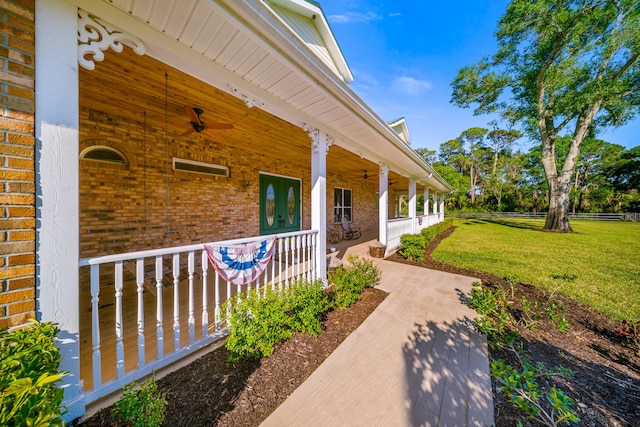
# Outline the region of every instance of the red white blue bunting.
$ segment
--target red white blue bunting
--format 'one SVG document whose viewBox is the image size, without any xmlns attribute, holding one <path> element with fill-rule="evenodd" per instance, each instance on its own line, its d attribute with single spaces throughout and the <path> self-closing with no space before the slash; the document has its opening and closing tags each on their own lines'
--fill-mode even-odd
<svg viewBox="0 0 640 427">
<path fill-rule="evenodd" d="M 225 280 L 236 285 L 249 283 L 255 280 L 263 273 L 270 261 L 275 248 L 275 237 L 271 237 L 264 240 L 249 244 L 239 245 L 224 246 L 213 244 L 205 246 L 208 258 L 214 268 L 221 277 Z"/>
</svg>

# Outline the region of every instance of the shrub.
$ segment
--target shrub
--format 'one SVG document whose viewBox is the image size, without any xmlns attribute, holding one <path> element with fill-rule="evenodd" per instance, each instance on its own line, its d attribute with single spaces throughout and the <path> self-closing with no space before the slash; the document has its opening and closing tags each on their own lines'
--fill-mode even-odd
<svg viewBox="0 0 640 427">
<path fill-rule="evenodd" d="M 165 407 L 167 403 L 165 394 L 158 393 L 157 384 L 154 377 L 150 377 L 138 387 L 135 382 L 129 384 L 124 387 L 124 392 L 122 396 L 114 405 L 112 412 L 113 416 L 124 420 L 134 427 L 156 427 L 161 425 L 164 420 Z"/>
<path fill-rule="evenodd" d="M 561 366 L 551 369 L 546 368 L 542 363 L 533 364 L 522 348 L 521 337 L 513 328 L 516 322 L 511 305 L 514 301 L 509 301 L 505 292 L 501 289 L 493 290 L 474 281 L 468 305 L 481 315 L 475 320 L 478 331 L 487 335 L 491 340 L 492 344 L 512 352 L 517 363 L 511 366 L 502 359 L 491 359 L 491 376 L 495 379 L 497 390 L 505 394 L 514 407 L 523 410 L 527 417 L 547 426 L 555 426 L 560 424 L 580 421 L 573 411 L 574 401 L 560 390 L 554 387 L 549 388 L 546 380 L 541 387 L 538 380 L 559 376 L 570 377 L 573 373 Z M 561 304 L 551 301 L 550 305 L 545 307 L 537 303 L 532 303 L 522 296 L 520 300 L 521 312 L 520 323 L 525 327 L 531 329 L 543 319 L 542 313 L 546 313 L 550 321 L 558 321 L 557 327 L 561 330 L 568 330 L 568 323 L 565 318 L 558 315 L 564 308 Z M 509 280 L 511 292 L 513 298 L 513 281 Z"/>
<path fill-rule="evenodd" d="M 547 369 L 543 363 L 532 364 L 520 347 L 508 346 L 509 350 L 513 352 L 518 363 L 515 367 L 508 364 L 502 359 L 492 359 L 490 368 L 491 374 L 497 381 L 497 389 L 505 394 L 514 406 L 524 411 L 528 417 L 544 425 L 553 427 L 563 423 L 576 423 L 581 421 L 573 411 L 574 401 L 563 392 L 555 387 L 551 387 L 547 392 L 539 386 L 538 379 L 550 378 L 555 376 L 568 377 L 572 376 L 573 372 L 561 366 L 553 369 Z"/>
<path fill-rule="evenodd" d="M 426 245 L 425 239 L 422 234 L 403 234 L 400 239 L 400 247 L 398 251 L 399 254 L 406 259 L 411 259 L 415 261 L 420 263 L 424 260 L 424 256 Z M 428 228 L 423 230 L 429 230 Z"/>
<path fill-rule="evenodd" d="M 64 426 L 64 421 L 60 418 L 63 390 L 54 384 L 62 379 L 59 367 L 61 358 L 58 350 L 54 344 L 55 337 L 60 330 L 57 324 L 34 322 L 28 327 L 11 332 L 0 330 L 0 426 Z"/>
<path fill-rule="evenodd" d="M 316 337 L 321 331 L 320 314 L 326 312 L 328 308 L 328 301 L 321 281 L 311 282 L 302 280 L 293 284 L 289 289 L 290 295 L 285 300 L 285 309 L 287 316 L 287 327 L 295 331 L 309 334 Z"/>
<path fill-rule="evenodd" d="M 354 256 L 349 256 L 345 265 L 331 276 L 330 280 L 332 295 L 331 306 L 336 309 L 344 308 L 348 307 L 360 299 L 362 292 L 365 288 L 374 286 L 380 281 L 380 271 L 375 267 L 371 261 Z"/>
<path fill-rule="evenodd" d="M 229 324 L 229 334 L 225 344 L 230 353 L 229 357 L 232 362 L 248 358 L 261 358 L 272 354 L 276 344 L 290 338 L 296 331 L 316 335 L 321 332 L 320 315 L 327 309 L 327 302 L 321 281 L 310 282 L 302 280 L 291 284 L 289 288 L 281 291 L 270 288 L 259 290 L 253 290 L 233 297 L 230 312 L 225 316 Z"/>
<path fill-rule="evenodd" d="M 432 226 L 422 229 L 419 234 L 405 234 L 400 237 L 400 247 L 398 251 L 399 254 L 406 259 L 411 259 L 419 263 L 423 262 L 425 250 L 428 244 L 437 236 L 449 228 L 453 225 L 453 219 L 445 219 L 445 220 Z"/>
<path fill-rule="evenodd" d="M 497 289 L 495 292 L 488 288 L 483 286 L 478 282 L 472 283 L 471 298 L 468 303 L 469 307 L 477 311 L 481 316 L 476 321 L 476 325 L 479 332 L 485 334 L 491 339 L 505 332 L 506 325 L 514 321 L 509 304 L 505 294 L 501 289 Z"/>
</svg>

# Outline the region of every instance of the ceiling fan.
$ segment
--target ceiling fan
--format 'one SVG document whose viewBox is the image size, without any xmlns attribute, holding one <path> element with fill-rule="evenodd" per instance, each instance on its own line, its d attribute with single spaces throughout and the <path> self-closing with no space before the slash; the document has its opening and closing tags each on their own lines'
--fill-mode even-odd
<svg viewBox="0 0 640 427">
<path fill-rule="evenodd" d="M 204 111 L 201 108 L 185 106 L 186 111 L 191 120 L 190 121 L 191 128 L 182 133 L 182 137 L 188 135 L 194 132 L 200 133 L 203 132 L 208 135 L 219 140 L 224 140 L 224 137 L 211 129 L 232 129 L 234 125 L 226 123 L 205 123 L 199 118 Z"/>
</svg>

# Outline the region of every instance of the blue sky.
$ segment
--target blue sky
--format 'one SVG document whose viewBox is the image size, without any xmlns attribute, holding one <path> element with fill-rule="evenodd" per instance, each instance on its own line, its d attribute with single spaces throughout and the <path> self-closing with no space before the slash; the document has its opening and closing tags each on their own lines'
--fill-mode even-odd
<svg viewBox="0 0 640 427">
<path fill-rule="evenodd" d="M 481 57 L 496 52 L 496 43 L 493 35 L 500 17 L 509 4 L 509 0 L 468 0 L 430 1 L 319 0 L 340 47 L 354 76 L 354 82 L 349 86 L 387 122 L 405 116 L 411 136 L 413 148 L 438 149 L 441 143 L 459 136 L 462 131 L 475 126 L 488 127 L 487 123 L 495 117 L 474 116 L 472 110 L 455 107 L 450 102 L 452 91 L 450 84 L 460 68 L 477 62 Z M 600 134 L 601 139 L 630 148 L 640 144 L 640 119 L 626 126 Z M 520 148 L 526 150 L 528 145 L 524 140 Z"/>
</svg>

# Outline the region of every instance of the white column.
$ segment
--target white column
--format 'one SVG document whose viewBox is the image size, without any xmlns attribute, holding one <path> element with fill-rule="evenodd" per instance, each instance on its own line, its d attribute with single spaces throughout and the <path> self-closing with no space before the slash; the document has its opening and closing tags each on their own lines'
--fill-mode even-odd
<svg viewBox="0 0 640 427">
<path fill-rule="evenodd" d="M 388 191 L 388 167 L 386 164 L 380 163 L 379 184 L 379 242 L 386 246 L 388 242 Z"/>
<path fill-rule="evenodd" d="M 424 191 L 424 212 L 425 218 L 427 222 L 426 227 L 430 227 L 429 220 L 429 207 L 430 203 L 429 198 L 429 188 L 425 186 Z"/>
<path fill-rule="evenodd" d="M 443 220 L 444 220 L 444 203 L 445 197 L 444 193 L 441 193 L 440 198 L 440 206 L 439 211 L 440 219 Z"/>
<path fill-rule="evenodd" d="M 329 148 L 333 143 L 333 138 L 319 130 L 308 125 L 304 125 L 305 128 L 312 140 L 311 167 L 311 228 L 319 231 L 315 257 L 318 276 L 321 280 L 326 280 L 327 264 L 326 254 L 327 238 L 326 234 L 327 226 L 327 209 L 326 196 L 327 192 L 326 183 L 326 158 Z"/>
<path fill-rule="evenodd" d="M 61 330 L 57 342 L 62 357 L 60 369 L 71 372 L 64 376 L 61 386 L 64 390 L 64 404 L 68 410 L 63 419 L 70 421 L 84 414 L 83 391 L 80 385 L 79 334 L 79 196 L 78 157 L 79 137 L 78 48 L 78 13 L 76 7 L 62 0 L 36 0 L 36 62 L 36 114 L 35 131 L 36 141 L 37 243 L 37 315 L 39 320 L 57 322 Z"/>
<path fill-rule="evenodd" d="M 417 229 L 416 218 L 416 206 L 417 202 L 416 197 L 416 181 L 412 179 L 409 180 L 408 197 L 408 213 L 409 217 L 412 221 L 412 234 L 415 234 Z"/>
<path fill-rule="evenodd" d="M 435 191 L 433 194 L 433 212 L 434 214 L 438 214 L 438 195 Z"/>
</svg>

